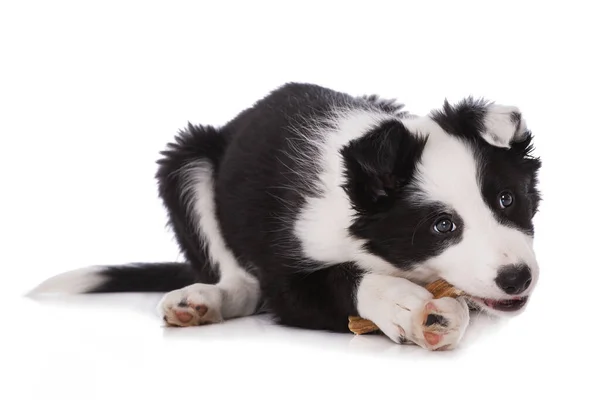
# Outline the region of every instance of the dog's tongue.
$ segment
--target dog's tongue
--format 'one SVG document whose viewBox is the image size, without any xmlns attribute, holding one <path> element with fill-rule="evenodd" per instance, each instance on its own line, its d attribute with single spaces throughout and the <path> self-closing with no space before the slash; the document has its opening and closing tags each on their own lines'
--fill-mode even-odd
<svg viewBox="0 0 600 400">
<path fill-rule="evenodd" d="M 494 306 L 497 302 L 497 301 L 490 299 L 484 299 L 484 303 L 488 306 L 494 308 Z"/>
</svg>

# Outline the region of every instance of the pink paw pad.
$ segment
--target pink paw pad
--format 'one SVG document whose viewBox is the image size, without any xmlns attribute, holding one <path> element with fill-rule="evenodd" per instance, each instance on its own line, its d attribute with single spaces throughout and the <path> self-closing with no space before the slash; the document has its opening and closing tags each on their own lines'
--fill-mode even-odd
<svg viewBox="0 0 600 400">
<path fill-rule="evenodd" d="M 183 311 L 176 311 L 175 314 L 180 321 L 184 323 L 190 322 L 193 317 L 190 313 Z"/>
<path fill-rule="evenodd" d="M 431 332 L 424 332 L 424 337 L 428 344 L 432 345 L 433 346 L 439 343 L 442 338 L 443 335 L 438 334 Z"/>
<path fill-rule="evenodd" d="M 198 305 L 194 307 L 196 311 L 198 316 L 201 317 L 205 316 L 208 311 L 208 307 L 204 305 Z"/>
</svg>

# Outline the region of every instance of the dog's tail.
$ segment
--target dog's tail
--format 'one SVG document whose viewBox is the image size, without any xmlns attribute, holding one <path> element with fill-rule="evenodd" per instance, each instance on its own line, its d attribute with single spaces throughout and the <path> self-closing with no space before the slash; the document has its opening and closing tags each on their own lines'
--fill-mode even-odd
<svg viewBox="0 0 600 400">
<path fill-rule="evenodd" d="M 203 242 L 194 223 L 195 218 L 186 205 L 193 202 L 189 188 L 190 183 L 205 183 L 205 197 L 213 202 L 211 183 L 222 159 L 230 139 L 224 131 L 208 126 L 195 126 L 189 123 L 187 129 L 182 130 L 161 154 L 162 158 L 157 161 L 159 166 L 156 176 L 158 183 L 159 194 L 169 214 L 169 224 L 176 236 L 186 262 L 140 263 L 122 265 L 93 267 L 74 270 L 50 278 L 31 291 L 31 295 L 46 293 L 65 293 L 69 294 L 84 293 L 129 292 L 168 292 L 196 283 L 217 283 L 219 279 L 218 266 L 211 265 L 210 261 L 203 250 Z M 190 178 L 192 171 L 194 176 Z"/>
<path fill-rule="evenodd" d="M 190 265 L 183 263 L 165 262 L 167 263 L 140 263 L 118 266 L 100 266 L 77 269 L 60 274 L 50 278 L 40 284 L 28 293 L 31 296 L 49 293 L 77 294 L 88 293 L 135 292 L 166 292 L 182 288 L 197 282 L 215 283 L 218 279 L 209 267 L 199 271 L 194 270 Z"/>
</svg>

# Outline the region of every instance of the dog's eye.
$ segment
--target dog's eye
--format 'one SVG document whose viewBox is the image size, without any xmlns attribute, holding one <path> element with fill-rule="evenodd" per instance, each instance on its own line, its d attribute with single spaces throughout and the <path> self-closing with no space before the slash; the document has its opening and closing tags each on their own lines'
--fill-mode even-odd
<svg viewBox="0 0 600 400">
<path fill-rule="evenodd" d="M 512 194 L 508 191 L 504 191 L 499 194 L 498 199 L 499 204 L 501 208 L 507 208 L 513 205 L 514 201 L 514 198 Z"/>
<path fill-rule="evenodd" d="M 455 230 L 456 230 L 456 226 L 450 218 L 446 217 L 442 217 L 435 222 L 433 226 L 434 231 L 438 233 L 443 234 L 449 233 Z"/>
</svg>

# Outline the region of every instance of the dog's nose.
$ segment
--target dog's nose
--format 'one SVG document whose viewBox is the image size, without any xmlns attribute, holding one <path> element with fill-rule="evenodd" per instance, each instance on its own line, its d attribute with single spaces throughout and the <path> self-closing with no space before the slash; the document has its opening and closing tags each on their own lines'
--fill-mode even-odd
<svg viewBox="0 0 600 400">
<path fill-rule="evenodd" d="M 506 293 L 512 295 L 516 295 L 525 291 L 530 286 L 532 279 L 531 270 L 526 264 L 519 264 L 517 265 L 509 265 L 501 267 L 495 281 L 500 288 Z"/>
</svg>

